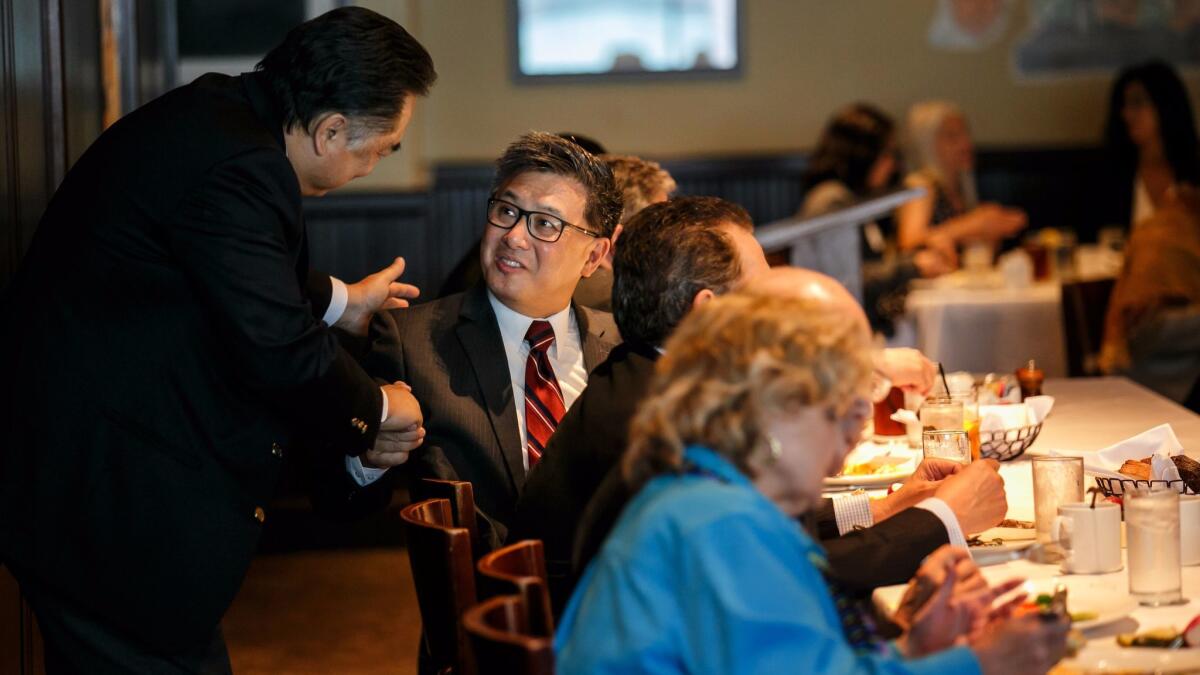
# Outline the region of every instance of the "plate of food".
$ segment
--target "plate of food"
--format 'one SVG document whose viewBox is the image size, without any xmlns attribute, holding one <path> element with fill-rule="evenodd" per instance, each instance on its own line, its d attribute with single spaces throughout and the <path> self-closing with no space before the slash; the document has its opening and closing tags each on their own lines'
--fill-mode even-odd
<svg viewBox="0 0 1200 675">
<path fill-rule="evenodd" d="M 1061 664 L 1055 673 L 1200 673 L 1200 616 L 1196 616 L 1182 631 L 1174 626 L 1162 626 L 1138 632 L 1118 635 L 1114 641 L 1092 644 Z"/>
<path fill-rule="evenodd" d="M 1106 582 L 1074 576 L 1026 581 L 1021 588 L 1028 595 L 1027 608 L 1037 608 L 1051 601 L 1057 587 L 1064 586 L 1069 590 L 1066 609 L 1072 619 L 1072 628 L 1084 631 L 1118 621 L 1130 615 L 1138 606 L 1135 600 L 1127 593 L 1113 590 L 1111 580 Z"/>
<path fill-rule="evenodd" d="M 842 471 L 837 476 L 825 478 L 825 487 L 886 487 L 895 482 L 902 481 L 914 472 L 921 459 L 921 452 L 910 449 L 906 444 L 893 443 L 881 444 L 868 441 L 859 445 L 847 455 Z"/>
<path fill-rule="evenodd" d="M 968 538 L 968 548 L 975 563 L 980 566 L 992 565 L 1012 560 L 1014 552 L 1022 551 L 1036 543 L 1036 530 L 1033 522 L 1009 519 L 1005 519 L 995 527 Z"/>
</svg>

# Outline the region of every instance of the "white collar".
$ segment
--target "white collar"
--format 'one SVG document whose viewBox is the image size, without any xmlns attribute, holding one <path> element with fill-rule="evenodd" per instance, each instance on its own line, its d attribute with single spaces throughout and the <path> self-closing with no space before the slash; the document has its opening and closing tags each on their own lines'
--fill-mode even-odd
<svg viewBox="0 0 1200 675">
<path fill-rule="evenodd" d="M 524 341 L 527 332 L 532 322 L 539 319 L 548 321 L 554 330 L 556 341 L 561 340 L 574 332 L 573 310 L 570 303 L 560 311 L 547 317 L 529 317 L 510 308 L 497 298 L 489 289 L 487 295 L 493 309 L 502 337 L 519 344 Z"/>
</svg>

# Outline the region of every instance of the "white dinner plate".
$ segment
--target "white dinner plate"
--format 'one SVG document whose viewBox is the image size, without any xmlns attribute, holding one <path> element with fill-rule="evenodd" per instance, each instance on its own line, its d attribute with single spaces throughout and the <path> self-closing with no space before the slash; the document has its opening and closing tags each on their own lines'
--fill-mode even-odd
<svg viewBox="0 0 1200 675">
<path fill-rule="evenodd" d="M 1148 648 L 1122 648 L 1114 643 L 1089 645 L 1083 649 L 1074 657 L 1063 661 L 1059 667 L 1064 674 L 1141 673 L 1168 673 L 1172 674 L 1200 672 L 1200 648 L 1180 649 L 1175 650 Z"/>
<path fill-rule="evenodd" d="M 866 441 L 859 445 L 847 455 L 845 465 L 849 466 L 866 462 L 885 454 L 897 461 L 893 470 L 875 474 L 838 476 L 825 478 L 824 483 L 825 487 L 885 487 L 905 479 L 914 472 L 921 459 L 921 452 L 909 448 L 905 443 L 889 443 L 883 444 Z"/>
<path fill-rule="evenodd" d="M 1095 577 L 1075 575 L 1025 581 L 1022 588 L 1029 595 L 1029 599 L 1034 599 L 1040 594 L 1053 594 L 1056 585 L 1060 583 L 1067 585 L 1067 610 L 1072 613 L 1091 612 L 1098 614 L 1096 618 L 1085 621 L 1073 622 L 1072 627 L 1084 631 L 1118 621 L 1130 615 L 1138 606 L 1136 601 L 1123 589 L 1113 589 L 1111 580 L 1100 581 Z"/>
</svg>

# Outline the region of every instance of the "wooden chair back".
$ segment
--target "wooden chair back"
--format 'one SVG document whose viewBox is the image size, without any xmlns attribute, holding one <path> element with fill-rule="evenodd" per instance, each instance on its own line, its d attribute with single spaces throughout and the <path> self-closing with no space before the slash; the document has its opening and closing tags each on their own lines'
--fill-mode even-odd
<svg viewBox="0 0 1200 675">
<path fill-rule="evenodd" d="M 429 499 L 402 508 L 400 516 L 404 524 L 409 556 L 423 627 L 421 662 L 430 665 L 434 672 L 443 672 L 450 667 L 452 673 L 469 675 L 473 672 L 466 637 L 461 624 L 462 613 L 477 600 L 470 535 L 466 529 L 454 526 L 450 501 L 443 499 Z"/>
<path fill-rule="evenodd" d="M 414 501 L 428 499 L 445 499 L 449 501 L 455 526 L 469 530 L 473 554 L 478 558 L 485 551 L 480 539 L 480 532 L 477 523 L 475 503 L 472 484 L 467 481 L 457 481 L 425 478 L 412 487 Z"/>
<path fill-rule="evenodd" d="M 477 566 L 480 576 L 480 598 L 516 593 L 524 602 L 529 624 L 529 634 L 540 637 L 553 638 L 554 623 L 549 594 L 543 542 L 539 540 L 525 540 L 501 548 L 482 557 Z"/>
<path fill-rule="evenodd" d="M 530 635 L 528 615 L 523 600 L 517 595 L 502 595 L 487 600 L 470 608 L 464 613 L 462 621 L 478 663 L 478 675 L 553 675 L 555 667 L 552 640 L 548 637 Z"/>
</svg>

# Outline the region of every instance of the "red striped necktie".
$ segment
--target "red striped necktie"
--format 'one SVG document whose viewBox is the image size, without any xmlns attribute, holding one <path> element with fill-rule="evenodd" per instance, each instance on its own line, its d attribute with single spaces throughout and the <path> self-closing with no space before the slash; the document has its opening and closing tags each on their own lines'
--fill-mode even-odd
<svg viewBox="0 0 1200 675">
<path fill-rule="evenodd" d="M 526 362 L 525 383 L 525 410 L 526 444 L 529 468 L 533 468 L 540 459 L 551 436 L 565 412 L 565 408 L 559 384 L 549 360 L 548 350 L 555 340 L 553 327 L 545 320 L 536 320 L 531 323 L 525 338 L 531 348 Z"/>
</svg>

